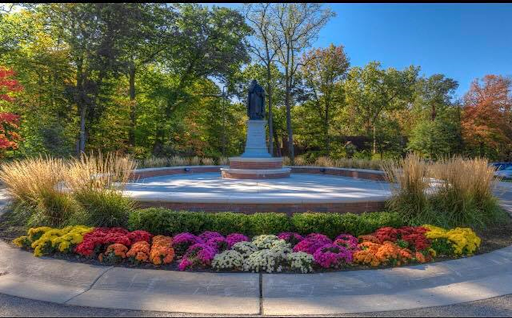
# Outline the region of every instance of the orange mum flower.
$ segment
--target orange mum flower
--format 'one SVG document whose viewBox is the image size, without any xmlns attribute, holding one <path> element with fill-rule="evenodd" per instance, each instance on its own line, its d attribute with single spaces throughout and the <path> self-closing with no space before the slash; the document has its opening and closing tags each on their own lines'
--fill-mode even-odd
<svg viewBox="0 0 512 318">
<path fill-rule="evenodd" d="M 150 250 L 150 246 L 148 242 L 144 241 L 141 241 L 134 243 L 126 255 L 127 257 L 132 258 L 132 261 L 145 262 L 149 259 Z"/>
<path fill-rule="evenodd" d="M 153 237 L 152 244 L 153 246 L 156 245 L 171 247 L 173 242 L 171 237 L 160 235 L 158 235 Z"/>
<path fill-rule="evenodd" d="M 150 256 L 150 261 L 154 264 L 156 265 L 167 264 L 171 263 L 175 256 L 174 249 L 170 247 L 158 245 L 153 245 L 151 249 Z"/>
<path fill-rule="evenodd" d="M 122 258 L 126 258 L 126 253 L 128 250 L 128 249 L 125 245 L 115 243 L 117 244 L 112 244 L 108 246 L 106 251 L 105 254 L 106 255 L 112 253 L 114 253 L 114 255 Z"/>
</svg>

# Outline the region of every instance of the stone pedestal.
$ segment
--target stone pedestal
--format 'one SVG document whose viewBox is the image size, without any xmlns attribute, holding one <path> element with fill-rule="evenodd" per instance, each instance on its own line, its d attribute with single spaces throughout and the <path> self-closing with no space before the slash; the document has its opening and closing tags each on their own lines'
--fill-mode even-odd
<svg viewBox="0 0 512 318">
<path fill-rule="evenodd" d="M 245 152 L 240 156 L 246 158 L 271 158 L 266 145 L 266 130 L 265 128 L 266 124 L 266 120 L 247 120 L 247 132 Z"/>
<path fill-rule="evenodd" d="M 243 179 L 268 179 L 289 177 L 291 169 L 282 167 L 283 158 L 272 158 L 267 149 L 266 142 L 266 132 L 265 128 L 266 120 L 247 120 L 247 139 L 245 151 L 240 157 L 233 157 L 229 158 L 230 167 L 221 169 L 222 178 Z"/>
</svg>

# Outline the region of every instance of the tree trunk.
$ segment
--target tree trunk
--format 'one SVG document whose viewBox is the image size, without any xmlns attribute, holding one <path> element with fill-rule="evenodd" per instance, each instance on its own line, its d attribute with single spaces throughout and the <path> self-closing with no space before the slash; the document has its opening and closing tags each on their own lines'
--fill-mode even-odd
<svg viewBox="0 0 512 318">
<path fill-rule="evenodd" d="M 324 131 L 325 143 L 325 147 L 326 155 L 329 156 L 330 154 L 330 147 L 329 128 L 329 105 L 326 101 L 325 115 L 324 122 Z"/>
<path fill-rule="evenodd" d="M 129 141 L 129 145 L 133 148 L 135 145 L 135 137 L 136 115 L 136 102 L 135 100 L 136 96 L 135 83 L 136 69 L 134 63 L 130 64 L 129 77 L 129 87 L 130 109 L 130 120 Z"/>
<path fill-rule="evenodd" d="M 372 131 L 373 147 L 372 154 L 376 154 L 376 126 L 374 123 Z"/>
<path fill-rule="evenodd" d="M 271 73 L 270 64 L 268 64 L 267 67 L 267 83 L 268 105 L 268 115 L 269 137 L 269 152 L 272 157 L 274 156 L 273 127 L 272 105 L 272 100 L 271 79 Z"/>
<path fill-rule="evenodd" d="M 79 139 L 78 156 L 81 154 L 85 152 L 86 136 L 86 121 L 87 107 L 83 104 L 80 109 L 80 130 Z"/>
</svg>

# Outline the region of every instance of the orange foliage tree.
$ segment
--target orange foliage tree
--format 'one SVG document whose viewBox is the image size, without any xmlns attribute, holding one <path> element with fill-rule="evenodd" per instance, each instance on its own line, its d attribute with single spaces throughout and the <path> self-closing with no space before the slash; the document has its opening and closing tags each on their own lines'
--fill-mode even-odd
<svg viewBox="0 0 512 318">
<path fill-rule="evenodd" d="M 462 130 L 464 141 L 468 148 L 475 154 L 482 156 L 487 156 L 492 158 L 511 159 L 512 143 L 512 102 L 511 91 L 512 81 L 508 78 L 502 76 L 492 75 L 486 75 L 482 80 L 478 79 L 473 82 L 469 91 L 464 97 L 464 101 L 462 121 Z"/>
</svg>

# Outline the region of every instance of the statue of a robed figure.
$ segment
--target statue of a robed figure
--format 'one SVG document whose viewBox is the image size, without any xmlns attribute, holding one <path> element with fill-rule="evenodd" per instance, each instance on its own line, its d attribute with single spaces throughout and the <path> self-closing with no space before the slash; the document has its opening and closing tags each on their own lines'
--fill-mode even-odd
<svg viewBox="0 0 512 318">
<path fill-rule="evenodd" d="M 265 96 L 265 92 L 263 88 L 258 84 L 256 80 L 252 80 L 251 84 L 250 84 L 248 92 L 247 107 L 247 114 L 250 120 L 260 120 L 264 119 L 265 115 L 265 101 L 264 103 Z"/>
<path fill-rule="evenodd" d="M 260 179 L 281 178 L 290 177 L 291 168 L 283 168 L 283 158 L 274 158 L 269 154 L 266 142 L 265 98 L 265 90 L 258 84 L 256 80 L 252 80 L 248 88 L 247 103 L 247 114 L 249 118 L 247 122 L 245 151 L 238 157 L 229 157 L 229 167 L 221 167 L 221 173 L 223 178 L 238 179 Z"/>
</svg>

